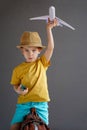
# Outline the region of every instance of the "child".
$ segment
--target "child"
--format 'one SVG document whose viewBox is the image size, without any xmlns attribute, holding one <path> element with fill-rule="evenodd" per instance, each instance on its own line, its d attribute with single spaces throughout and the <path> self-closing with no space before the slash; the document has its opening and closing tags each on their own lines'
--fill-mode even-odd
<svg viewBox="0 0 87 130">
<path fill-rule="evenodd" d="M 12 86 L 13 85 L 15 92 L 19 95 L 15 113 L 11 123 L 11 129 L 9 130 L 19 130 L 20 128 L 21 123 L 23 120 L 24 116 L 28 114 L 30 112 L 30 108 L 35 107 L 36 109 L 37 114 L 41 117 L 44 122 L 48 125 L 48 103 L 50 100 L 48 90 L 47 82 L 46 71 L 48 67 L 50 64 L 50 60 L 53 53 L 54 46 L 54 42 L 52 33 L 51 29 L 59 24 L 55 18 L 52 22 L 48 19 L 47 27 L 47 35 L 48 45 L 47 45 L 45 53 L 42 56 L 38 57 L 38 56 L 41 52 L 43 48 L 45 48 L 46 47 L 42 45 L 40 37 L 38 33 L 36 32 L 24 32 L 22 36 L 21 35 L 20 44 L 16 47 L 19 48 L 25 59 L 25 61 L 16 67 L 15 68 L 13 71 L 11 82 Z"/>
</svg>

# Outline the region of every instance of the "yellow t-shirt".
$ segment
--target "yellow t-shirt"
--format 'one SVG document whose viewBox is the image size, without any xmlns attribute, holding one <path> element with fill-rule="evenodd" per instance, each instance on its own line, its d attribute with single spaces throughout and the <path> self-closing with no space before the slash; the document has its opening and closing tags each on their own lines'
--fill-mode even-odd
<svg viewBox="0 0 87 130">
<path fill-rule="evenodd" d="M 19 95 L 18 99 L 18 103 L 23 103 L 32 101 L 33 102 L 41 102 L 50 101 L 48 90 L 47 80 L 46 71 L 49 65 L 50 65 L 49 61 L 48 63 L 44 55 L 43 55 L 34 62 L 29 63 L 25 62 L 21 63 L 21 64 L 14 68 L 12 76 L 11 83 L 13 85 L 17 85 L 21 84 L 28 88 L 29 90 L 29 92 L 25 95 Z"/>
</svg>

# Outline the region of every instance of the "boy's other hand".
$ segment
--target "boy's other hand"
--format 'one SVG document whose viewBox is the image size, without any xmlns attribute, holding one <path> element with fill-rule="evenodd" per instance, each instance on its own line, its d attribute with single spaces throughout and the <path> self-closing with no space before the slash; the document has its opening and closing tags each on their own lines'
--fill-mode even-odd
<svg viewBox="0 0 87 130">
<path fill-rule="evenodd" d="M 28 88 L 22 89 L 22 85 L 19 85 L 16 89 L 15 91 L 19 94 L 22 95 L 24 95 L 28 93 Z"/>
</svg>

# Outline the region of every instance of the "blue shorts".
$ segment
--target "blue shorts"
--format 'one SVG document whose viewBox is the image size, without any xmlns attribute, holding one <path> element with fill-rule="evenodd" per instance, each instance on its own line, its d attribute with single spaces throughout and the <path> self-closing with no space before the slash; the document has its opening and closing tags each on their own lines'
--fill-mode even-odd
<svg viewBox="0 0 87 130">
<path fill-rule="evenodd" d="M 18 104 L 16 105 L 16 109 L 15 113 L 11 122 L 11 125 L 13 125 L 13 124 L 22 122 L 25 116 L 30 113 L 30 109 L 34 107 L 35 109 L 36 107 L 36 111 L 40 118 L 42 118 L 42 119 L 48 126 L 48 103 L 46 102 L 27 102 L 29 103 Z"/>
</svg>

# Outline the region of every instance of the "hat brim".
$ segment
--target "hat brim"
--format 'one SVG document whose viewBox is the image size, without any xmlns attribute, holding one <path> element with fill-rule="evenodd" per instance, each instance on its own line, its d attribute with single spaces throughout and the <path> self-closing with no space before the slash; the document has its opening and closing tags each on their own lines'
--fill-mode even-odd
<svg viewBox="0 0 87 130">
<path fill-rule="evenodd" d="M 46 48 L 46 46 L 42 46 L 34 45 L 17 45 L 16 47 L 19 49 L 25 47 L 37 47 L 42 49 Z"/>
</svg>

